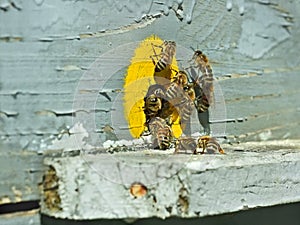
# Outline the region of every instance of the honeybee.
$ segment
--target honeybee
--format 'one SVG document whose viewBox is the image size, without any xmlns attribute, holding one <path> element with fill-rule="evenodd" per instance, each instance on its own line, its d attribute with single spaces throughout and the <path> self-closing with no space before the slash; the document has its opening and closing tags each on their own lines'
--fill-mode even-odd
<svg viewBox="0 0 300 225">
<path fill-rule="evenodd" d="M 152 42 L 152 46 L 154 54 L 155 55 L 151 56 L 152 61 L 155 66 L 154 71 L 154 79 L 157 84 L 161 84 L 165 86 L 169 85 L 172 75 L 172 70 L 171 66 L 174 55 L 175 57 L 176 49 L 176 43 L 173 41 L 164 41 L 162 45 L 154 45 Z M 161 49 L 161 51 L 158 55 L 156 51 L 155 52 L 155 47 Z M 154 58 L 156 58 L 156 62 L 155 60 Z"/>
<path fill-rule="evenodd" d="M 189 97 L 193 102 L 196 98 L 196 94 L 194 88 L 194 84 L 189 83 L 185 85 L 184 85 L 183 89 L 185 93 L 189 96 Z"/>
<path fill-rule="evenodd" d="M 210 134 L 209 112 L 209 107 L 210 105 L 208 100 L 202 89 L 198 84 L 194 83 L 195 100 L 195 106 L 197 111 L 198 117 L 198 119 L 201 125 L 204 129 L 204 133 L 206 134 Z"/>
<path fill-rule="evenodd" d="M 154 50 L 154 55 L 151 57 L 152 60 L 155 66 L 155 72 L 161 72 L 161 71 L 166 69 L 166 67 L 171 65 L 173 58 L 176 52 L 176 45 L 175 41 L 167 41 L 165 40 L 162 45 L 159 46 L 152 44 L 153 52 Z M 156 52 L 154 47 L 162 48 L 161 49 L 161 53 L 158 55 Z M 155 57 L 161 56 L 160 57 L 160 58 L 156 63 L 154 59 L 153 60 L 153 56 Z"/>
<path fill-rule="evenodd" d="M 180 123 L 182 131 L 186 131 L 186 126 L 189 122 L 190 121 L 190 117 L 194 108 L 194 104 L 193 102 L 195 98 L 195 93 L 193 88 L 193 84 L 189 84 L 188 82 L 188 78 L 187 74 L 183 71 L 178 71 L 173 80 L 167 89 L 165 95 L 167 100 L 173 105 L 177 112 L 180 117 Z"/>
<path fill-rule="evenodd" d="M 173 78 L 173 82 L 181 86 L 182 87 L 183 87 L 188 84 L 188 76 L 186 72 L 181 70 L 179 70 L 179 72 L 178 70 Z"/>
<path fill-rule="evenodd" d="M 206 152 L 211 154 L 216 152 L 217 151 L 222 154 L 225 154 L 225 152 L 221 147 L 219 143 L 217 142 L 216 138 L 209 136 L 205 135 L 207 136 L 202 136 L 198 138 L 197 144 L 198 148 L 202 148 L 202 153 L 201 151 L 202 155 L 205 151 L 206 149 Z"/>
<path fill-rule="evenodd" d="M 166 122 L 165 120 L 159 117 L 155 117 L 149 122 L 149 126 L 150 132 L 152 135 L 152 140 L 153 146 L 154 148 L 158 148 L 162 150 L 168 149 L 169 148 L 172 141 L 172 137 L 173 137 L 172 131 L 170 127 Z"/>
<path fill-rule="evenodd" d="M 214 88 L 213 83 L 214 79 L 211 66 L 206 55 L 199 50 L 195 50 L 194 49 L 194 54 L 191 60 L 193 63 L 190 69 L 190 73 L 192 81 L 194 85 L 194 89 L 196 97 L 195 101 L 195 105 L 198 113 L 198 118 L 200 123 L 204 129 L 205 134 L 210 134 L 209 112 L 209 108 L 214 102 Z M 198 69 L 198 72 L 195 70 Z"/>
<path fill-rule="evenodd" d="M 192 151 L 193 154 L 196 154 L 197 152 L 197 144 L 195 139 L 191 137 L 181 137 L 176 141 L 175 152 L 173 153 L 179 153 L 181 151 L 185 151 L 183 152 L 187 153 L 187 150 Z"/>
<path fill-rule="evenodd" d="M 164 93 L 165 91 L 163 86 L 156 84 L 150 86 L 146 95 L 144 99 L 144 113 L 146 117 L 146 124 L 148 124 L 151 119 L 159 115 L 161 111 L 163 105 L 164 97 Z"/>
<path fill-rule="evenodd" d="M 200 72 L 201 70 L 201 77 L 199 73 L 196 73 L 192 71 L 194 70 L 191 71 L 193 75 L 193 79 L 194 79 L 196 84 L 198 84 L 201 88 L 209 103 L 213 103 L 214 97 L 213 95 L 214 89 L 213 83 L 214 79 L 211 66 L 210 65 L 209 61 L 205 54 L 204 54 L 199 50 L 195 50 L 194 54 L 192 58 L 193 63 L 192 68 L 197 68 Z"/>
</svg>

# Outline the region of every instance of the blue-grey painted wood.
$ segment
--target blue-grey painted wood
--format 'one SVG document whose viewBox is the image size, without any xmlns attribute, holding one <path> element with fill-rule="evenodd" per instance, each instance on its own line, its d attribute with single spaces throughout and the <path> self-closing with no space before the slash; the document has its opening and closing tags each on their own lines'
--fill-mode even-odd
<svg viewBox="0 0 300 225">
<path fill-rule="evenodd" d="M 0 221 L 1 225 L 25 225 L 23 224 L 30 225 L 41 225 L 41 221 L 40 217 L 39 212 L 38 210 L 33 210 L 28 212 L 24 212 L 9 214 L 1 215 L 0 217 Z"/>
<path fill-rule="evenodd" d="M 38 184 L 42 179 L 42 173 L 29 171 L 40 171 L 42 162 L 39 154 L 52 147 L 54 142 L 75 135 L 68 130 L 74 126 L 73 109 L 74 98 L 78 84 L 91 65 L 103 54 L 129 42 L 138 42 L 152 34 L 158 34 L 161 38 L 175 40 L 179 46 L 199 48 L 205 52 L 211 61 L 214 73 L 223 92 L 227 110 L 226 129 L 227 142 L 260 141 L 282 139 L 300 139 L 299 123 L 300 115 L 299 90 L 298 86 L 300 82 L 299 71 L 300 5 L 298 1 L 275 0 L 271 1 L 233 1 L 229 0 L 203 1 L 172 0 L 168 1 L 98 1 L 17 1 L 0 0 L 0 131 L 1 169 L 11 174 L 10 179 L 2 172 L 0 176 L 0 199 L 8 198 L 13 202 L 17 200 L 12 190 L 22 190 L 22 201 L 39 198 Z M 111 117 L 112 107 L 119 93 L 112 91 L 122 88 L 126 68 L 123 68 L 106 83 L 105 90 L 98 90 L 91 87 L 86 92 L 100 91 L 108 93 L 112 100 L 110 101 L 102 95 L 98 96 L 95 108 L 85 110 L 94 113 L 96 127 L 83 127 L 82 132 L 86 131 L 98 141 L 91 141 L 90 137 L 83 137 L 83 143 L 97 146 L 106 139 L 102 129 L 107 124 L 112 124 Z M 116 58 L 108 59 L 112 68 L 118 64 L 117 54 Z M 94 103 L 95 99 L 84 97 L 90 95 L 82 95 L 84 101 Z"/>
</svg>

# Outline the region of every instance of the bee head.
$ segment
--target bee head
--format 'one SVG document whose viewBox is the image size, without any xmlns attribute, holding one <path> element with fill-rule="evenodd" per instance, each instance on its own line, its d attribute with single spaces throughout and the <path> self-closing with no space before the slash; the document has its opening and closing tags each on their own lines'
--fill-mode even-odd
<svg viewBox="0 0 300 225">
<path fill-rule="evenodd" d="M 194 53 L 194 55 L 199 56 L 203 55 L 202 51 L 198 50 L 195 50 Z"/>
<path fill-rule="evenodd" d="M 163 45 L 171 45 L 176 46 L 176 42 L 174 41 L 168 40 L 170 41 L 164 40 Z"/>
<path fill-rule="evenodd" d="M 173 81 L 179 84 L 183 85 L 187 84 L 188 80 L 188 78 L 186 72 L 182 71 L 178 71 L 173 79 L 175 80 Z"/>
</svg>

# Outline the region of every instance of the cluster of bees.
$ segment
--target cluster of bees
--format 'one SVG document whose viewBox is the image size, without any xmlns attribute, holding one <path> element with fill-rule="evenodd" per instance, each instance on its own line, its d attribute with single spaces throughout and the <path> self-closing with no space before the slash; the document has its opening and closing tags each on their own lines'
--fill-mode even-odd
<svg viewBox="0 0 300 225">
<path fill-rule="evenodd" d="M 175 70 L 172 66 L 172 60 L 176 53 L 176 43 L 173 41 L 164 41 L 162 45 L 154 45 L 152 42 L 152 48 L 154 53 L 151 57 L 153 63 L 155 67 L 153 76 L 156 83 L 150 86 L 144 99 L 144 112 L 146 119 L 145 125 L 146 131 L 151 133 L 152 139 L 153 147 L 164 150 L 169 148 L 175 144 L 175 153 L 191 151 L 196 155 L 198 147 L 202 149 L 202 153 L 206 152 L 209 153 L 216 152 L 225 153 L 215 138 L 210 136 L 209 115 L 208 109 L 214 100 L 214 90 L 212 69 L 206 56 L 199 50 L 195 50 L 191 60 L 189 60 L 190 66 L 184 70 Z M 190 136 L 190 118 L 195 107 L 197 111 L 199 122 L 203 127 L 206 134 L 196 139 Z M 184 135 L 176 139 L 173 134 L 171 127 L 174 122 L 178 117 L 181 129 Z M 161 49 L 159 54 L 156 53 L 155 49 Z M 173 77 L 172 72 L 176 72 Z"/>
</svg>

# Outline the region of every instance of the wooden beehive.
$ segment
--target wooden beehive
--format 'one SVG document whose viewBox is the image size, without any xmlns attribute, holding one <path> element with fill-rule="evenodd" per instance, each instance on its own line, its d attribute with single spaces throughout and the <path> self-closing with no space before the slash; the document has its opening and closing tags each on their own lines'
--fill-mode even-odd
<svg viewBox="0 0 300 225">
<path fill-rule="evenodd" d="M 45 198 L 45 185 L 42 178 L 50 174 L 58 186 L 53 185 L 58 194 L 47 192 L 56 199 L 42 200 L 43 212 L 56 217 L 78 219 L 117 218 L 133 217 L 140 218 L 155 216 L 164 218 L 171 216 L 195 217 L 237 211 L 249 207 L 266 206 L 299 201 L 299 194 L 292 191 L 282 199 L 272 198 L 274 192 L 260 202 L 253 198 L 221 208 L 215 208 L 207 203 L 204 209 L 199 206 L 195 190 L 203 186 L 192 183 L 202 174 L 209 177 L 212 169 L 221 177 L 229 176 L 226 182 L 230 182 L 232 165 L 241 177 L 245 173 L 253 173 L 257 176 L 265 176 L 265 184 L 281 196 L 286 188 L 297 190 L 299 181 L 299 144 L 300 131 L 299 74 L 299 1 L 268 1 L 198 1 L 194 0 L 162 1 L 36 1 L 1 0 L 0 5 L 0 136 L 0 205 L 30 202 L 35 203 Z M 208 166 L 195 167 L 186 163 L 190 156 L 181 156 L 174 159 L 174 167 L 184 168 L 176 179 L 165 185 L 175 186 L 172 193 L 164 187 L 157 186 L 158 195 L 164 195 L 164 191 L 170 195 L 169 201 L 156 196 L 157 205 L 153 208 L 149 201 L 154 201 L 151 192 L 146 200 L 151 205 L 136 211 L 126 211 L 131 204 L 129 190 L 132 176 L 124 186 L 115 186 L 100 179 L 90 183 L 84 179 L 93 180 L 96 176 L 81 159 L 79 151 L 83 150 L 87 158 L 107 139 L 107 133 L 103 129 L 107 124 L 112 126 L 112 117 L 123 114 L 119 107 L 122 102 L 122 92 L 125 74 L 134 50 L 133 46 L 153 34 L 167 40 L 174 40 L 183 48 L 199 48 L 209 57 L 219 86 L 223 94 L 226 111 L 222 120 L 212 120 L 212 126 L 224 128 L 224 142 L 235 146 L 227 145 L 228 157 L 219 156 L 206 158 L 195 157 L 195 166 L 204 159 Z M 97 206 L 76 212 L 75 197 L 82 208 L 86 206 L 87 197 L 93 199 L 93 195 L 85 196 L 90 187 L 79 182 L 95 185 L 105 185 L 108 193 L 112 190 L 119 194 L 114 201 L 123 203 L 115 211 L 101 206 L 110 199 L 99 201 Z M 27 214 L 17 214 L 11 217 L 0 216 L 1 224 L 22 224 L 24 217 L 34 224 L 40 224 L 39 212 L 36 207 Z M 124 158 L 135 164 L 147 163 L 147 156 L 124 154 Z M 269 152 L 249 153 L 250 160 L 235 149 L 262 151 L 265 145 Z M 258 185 L 259 180 L 249 180 L 244 184 L 238 183 L 236 192 L 245 186 Z M 91 160 L 105 160 L 103 155 L 97 155 Z M 86 187 L 85 192 L 75 191 L 76 187 Z M 138 197 L 135 201 L 142 205 L 144 200 Z M 187 209 L 187 199 L 194 199 Z M 117 165 L 108 163 L 112 171 Z M 53 207 L 54 211 L 49 210 L 46 201 Z M 76 169 L 73 175 L 66 172 Z M 274 170 L 274 177 L 267 177 Z M 115 130 L 126 129 L 123 125 Z M 264 174 L 256 173 L 261 168 Z M 67 202 L 70 197 L 75 202 Z"/>
</svg>

